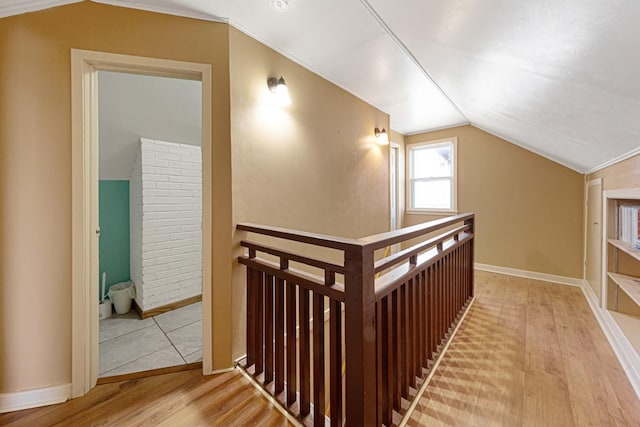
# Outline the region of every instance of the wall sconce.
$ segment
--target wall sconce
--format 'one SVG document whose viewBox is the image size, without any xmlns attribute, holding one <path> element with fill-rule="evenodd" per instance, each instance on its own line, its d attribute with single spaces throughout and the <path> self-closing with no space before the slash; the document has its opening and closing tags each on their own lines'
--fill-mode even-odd
<svg viewBox="0 0 640 427">
<path fill-rule="evenodd" d="M 389 140 L 387 132 L 385 128 L 380 129 L 376 127 L 374 131 L 374 133 L 377 139 L 379 145 L 389 145 Z"/>
<path fill-rule="evenodd" d="M 291 105 L 291 101 L 288 90 L 287 86 L 283 77 L 282 76 L 278 79 L 274 77 L 268 78 L 267 82 L 269 89 L 275 96 L 276 101 L 277 105 L 282 106 L 287 106 Z"/>
</svg>

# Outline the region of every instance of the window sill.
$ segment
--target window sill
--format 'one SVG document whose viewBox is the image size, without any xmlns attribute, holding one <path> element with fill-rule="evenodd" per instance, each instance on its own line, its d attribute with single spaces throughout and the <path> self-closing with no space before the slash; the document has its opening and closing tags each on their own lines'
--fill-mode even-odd
<svg viewBox="0 0 640 427">
<path fill-rule="evenodd" d="M 404 212 L 407 214 L 418 215 L 445 216 L 456 215 L 460 212 L 456 210 L 426 210 L 412 209 L 408 209 Z"/>
</svg>

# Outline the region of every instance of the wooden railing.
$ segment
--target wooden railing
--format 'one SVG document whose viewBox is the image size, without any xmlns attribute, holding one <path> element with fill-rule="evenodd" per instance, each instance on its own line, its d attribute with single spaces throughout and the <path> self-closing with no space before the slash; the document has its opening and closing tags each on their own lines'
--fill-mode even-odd
<svg viewBox="0 0 640 427">
<path fill-rule="evenodd" d="M 427 376 L 432 364 L 473 295 L 473 262 L 474 214 L 464 214 L 361 239 L 348 239 L 251 224 L 239 224 L 238 230 L 284 240 L 341 252 L 343 263 L 332 262 L 245 240 L 240 243 L 249 253 L 238 260 L 247 267 L 246 299 L 246 332 L 247 354 L 238 364 L 303 424 L 319 426 L 330 420 L 330 426 L 370 426 L 398 424 Z M 409 246 L 394 254 L 375 260 L 376 252 L 395 244 Z M 410 241 L 419 238 L 421 243 L 410 245 Z"/>
</svg>

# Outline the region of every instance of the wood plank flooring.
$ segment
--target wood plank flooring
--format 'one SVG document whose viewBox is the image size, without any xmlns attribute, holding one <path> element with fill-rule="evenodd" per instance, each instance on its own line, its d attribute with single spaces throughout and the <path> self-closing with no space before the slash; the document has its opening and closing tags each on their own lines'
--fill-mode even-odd
<svg viewBox="0 0 640 427">
<path fill-rule="evenodd" d="M 482 272 L 476 272 L 476 300 L 410 420 L 408 426 L 614 426 L 640 426 L 640 404 L 582 294 L 578 288 Z M 200 369 L 98 386 L 85 396 L 63 404 L 0 415 L 0 425 L 21 426 L 197 426 L 204 425 L 245 426 L 249 425 L 272 426 L 291 425 L 279 412 L 236 371 L 203 378 Z"/>
<path fill-rule="evenodd" d="M 433 377 L 407 426 L 489 426 L 640 426 L 640 403 L 579 288 L 483 272 L 476 272 L 476 300 Z"/>
<path fill-rule="evenodd" d="M 272 405 L 237 371 L 204 377 L 200 370 L 192 370 L 109 384 L 99 385 L 85 396 L 62 404 L 4 414 L 0 414 L 0 425 L 19 426 L 192 426 L 290 426 L 288 420 Z"/>
</svg>

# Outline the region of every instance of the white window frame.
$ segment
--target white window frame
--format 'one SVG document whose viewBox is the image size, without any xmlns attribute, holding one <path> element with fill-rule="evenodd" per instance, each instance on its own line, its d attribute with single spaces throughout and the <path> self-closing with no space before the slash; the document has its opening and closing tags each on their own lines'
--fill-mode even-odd
<svg viewBox="0 0 640 427">
<path fill-rule="evenodd" d="M 457 202 L 457 175 L 458 171 L 457 162 L 457 136 L 443 139 L 434 140 L 411 144 L 407 144 L 406 148 L 407 168 L 407 213 L 420 214 L 432 214 L 441 215 L 458 213 Z M 413 167 L 413 151 L 428 146 L 443 146 L 445 145 L 452 145 L 452 150 L 451 201 L 451 209 L 423 208 L 414 208 L 413 184 L 414 180 Z"/>
</svg>

